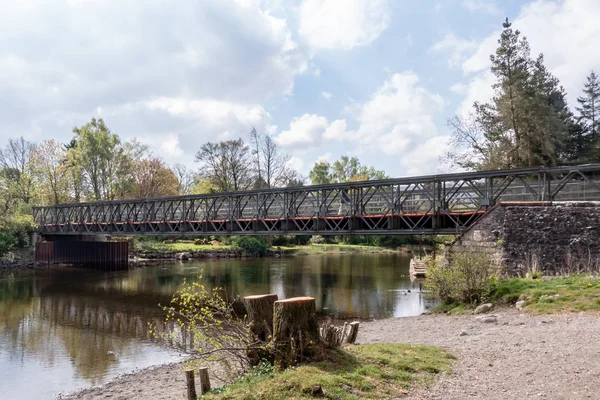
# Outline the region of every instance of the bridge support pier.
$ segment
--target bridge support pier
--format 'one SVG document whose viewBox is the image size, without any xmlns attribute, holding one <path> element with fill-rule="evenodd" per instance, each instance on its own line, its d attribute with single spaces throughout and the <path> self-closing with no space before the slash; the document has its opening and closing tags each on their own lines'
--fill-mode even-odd
<svg viewBox="0 0 600 400">
<path fill-rule="evenodd" d="M 128 247 L 129 243 L 125 241 L 118 242 L 114 241 L 108 241 L 107 235 L 44 235 L 45 241 L 40 241 L 35 244 L 35 259 L 36 263 L 51 265 L 64 264 L 77 267 L 110 270 L 126 269 L 128 266 Z"/>
</svg>

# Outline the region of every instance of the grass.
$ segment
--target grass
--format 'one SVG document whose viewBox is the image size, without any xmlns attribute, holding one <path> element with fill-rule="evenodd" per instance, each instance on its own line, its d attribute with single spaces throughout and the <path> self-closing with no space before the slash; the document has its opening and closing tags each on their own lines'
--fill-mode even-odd
<svg viewBox="0 0 600 400">
<path fill-rule="evenodd" d="M 352 253 L 363 252 L 374 252 L 381 253 L 396 252 L 393 249 L 362 245 L 332 244 L 314 244 L 310 245 L 286 246 L 273 246 L 270 250 L 275 250 L 278 248 L 285 252 L 301 255 L 306 254 Z M 192 242 L 186 242 L 164 243 L 156 241 L 145 241 L 136 243 L 136 247 L 143 250 L 164 251 L 177 251 L 181 252 L 188 251 L 208 251 L 231 250 L 234 246 L 221 244 L 217 246 L 209 244 L 195 244 Z"/>
<path fill-rule="evenodd" d="M 161 243 L 162 242 L 142 242 L 135 246 L 143 250 L 166 251 L 207 251 L 224 250 L 228 250 L 233 247 L 229 245 L 222 245 L 216 246 L 209 244 L 195 244 L 191 242 Z"/>
<path fill-rule="evenodd" d="M 444 350 L 430 346 L 397 344 L 374 344 L 347 347 L 343 350 L 330 351 L 324 361 L 294 367 L 281 372 L 263 369 L 263 373 L 250 373 L 229 386 L 204 395 L 203 399 L 238 400 L 269 399 L 278 400 L 315 398 L 312 392 L 314 387 L 321 386 L 326 398 L 345 400 L 364 398 L 381 399 L 395 398 L 406 394 L 408 389 L 415 385 L 425 385 L 431 383 L 435 374 L 448 372 L 455 357 Z"/>
<path fill-rule="evenodd" d="M 362 245 L 336 244 L 312 244 L 308 245 L 286 246 L 280 246 L 283 251 L 292 251 L 296 254 L 319 254 L 342 253 L 376 252 L 379 253 L 392 253 L 396 252 L 394 249 L 374 246 Z"/>
<path fill-rule="evenodd" d="M 519 300 L 525 300 L 524 309 L 534 314 L 540 314 L 587 311 L 596 312 L 600 311 L 600 278 L 583 275 L 575 275 L 566 277 L 557 277 L 553 279 L 538 279 L 516 278 L 499 281 L 491 300 L 500 303 L 514 303 Z"/>
</svg>

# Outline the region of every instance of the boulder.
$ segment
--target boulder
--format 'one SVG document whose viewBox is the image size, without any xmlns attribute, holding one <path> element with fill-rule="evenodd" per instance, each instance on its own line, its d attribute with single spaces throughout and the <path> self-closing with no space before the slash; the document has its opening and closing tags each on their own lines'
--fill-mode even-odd
<svg viewBox="0 0 600 400">
<path fill-rule="evenodd" d="M 494 306 L 493 305 L 492 303 L 485 303 L 480 305 L 475 309 L 474 314 L 481 314 L 486 313 L 492 310 Z"/>
<path fill-rule="evenodd" d="M 524 308 L 526 301 L 524 300 L 520 300 L 522 301 L 517 301 L 516 303 L 516 307 L 518 310 L 522 310 Z"/>
<path fill-rule="evenodd" d="M 477 317 L 476 318 L 479 322 L 488 323 L 497 323 L 497 316 L 495 315 L 486 315 Z"/>
</svg>

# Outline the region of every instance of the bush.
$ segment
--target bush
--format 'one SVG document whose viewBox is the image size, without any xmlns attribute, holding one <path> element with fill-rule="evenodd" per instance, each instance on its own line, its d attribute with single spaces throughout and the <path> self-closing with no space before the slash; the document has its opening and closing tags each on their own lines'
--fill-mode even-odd
<svg viewBox="0 0 600 400">
<path fill-rule="evenodd" d="M 263 255 L 267 253 L 268 246 L 264 238 L 252 236 L 237 236 L 231 238 L 230 243 L 236 248 L 247 252 L 253 255 Z"/>
<path fill-rule="evenodd" d="M 317 235 L 313 236 L 312 236 L 309 242 L 311 243 L 309 244 L 324 244 L 326 243 L 326 239 L 323 236 Z"/>
<path fill-rule="evenodd" d="M 5 232 L 1 232 L 3 233 L 0 233 L 0 256 L 1 256 L 5 255 L 8 251 L 12 249 L 16 242 L 15 238 L 10 234 Z"/>
<path fill-rule="evenodd" d="M 429 258 L 427 260 L 427 278 L 425 282 L 425 288 L 430 292 L 431 296 L 447 303 L 477 303 L 491 295 L 496 284 L 496 279 L 492 272 L 491 262 L 485 253 L 473 250 L 466 250 L 453 254 L 449 263 Z"/>
</svg>

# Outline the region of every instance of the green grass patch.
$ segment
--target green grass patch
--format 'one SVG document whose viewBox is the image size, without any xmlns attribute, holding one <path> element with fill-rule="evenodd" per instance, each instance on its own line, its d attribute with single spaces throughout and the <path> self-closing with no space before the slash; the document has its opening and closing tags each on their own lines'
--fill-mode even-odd
<svg viewBox="0 0 600 400">
<path fill-rule="evenodd" d="M 510 304 L 520 300 L 526 300 L 524 309 L 535 314 L 589 311 L 596 312 L 600 311 L 600 279 L 584 275 L 567 276 L 550 279 L 538 279 L 516 278 L 499 281 L 491 297 L 492 302 Z"/>
<path fill-rule="evenodd" d="M 342 350 L 332 351 L 327 354 L 325 360 L 295 367 L 279 372 L 263 368 L 262 373 L 251 373 L 241 378 L 232 384 L 204 395 L 203 399 L 217 399 L 240 400 L 267 399 L 278 400 L 315 398 L 312 394 L 313 388 L 320 386 L 327 398 L 345 400 L 365 398 L 380 399 L 396 398 L 406 394 L 409 388 L 415 385 L 425 385 L 431 383 L 435 374 L 450 372 L 451 362 L 456 358 L 444 350 L 430 346 L 398 344 L 374 344 L 372 345 L 349 346 Z"/>
<path fill-rule="evenodd" d="M 216 246 L 209 244 L 195 244 L 192 242 L 161 243 L 159 242 L 143 242 L 136 246 L 137 247 L 143 250 L 166 251 L 205 251 L 228 250 L 233 248 L 229 245 L 220 245 Z"/>
<path fill-rule="evenodd" d="M 329 254 L 333 253 L 336 254 L 359 253 L 393 253 L 397 252 L 393 249 L 381 247 L 364 245 L 334 244 L 312 244 L 308 245 L 286 246 L 280 246 L 281 249 L 285 251 L 293 251 L 296 255 L 309 254 Z"/>
</svg>

